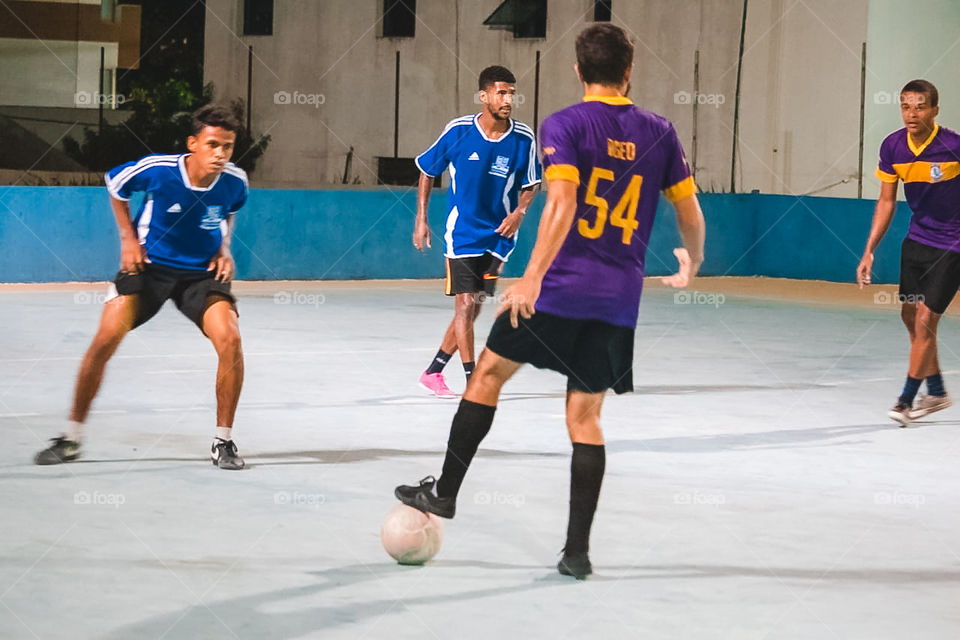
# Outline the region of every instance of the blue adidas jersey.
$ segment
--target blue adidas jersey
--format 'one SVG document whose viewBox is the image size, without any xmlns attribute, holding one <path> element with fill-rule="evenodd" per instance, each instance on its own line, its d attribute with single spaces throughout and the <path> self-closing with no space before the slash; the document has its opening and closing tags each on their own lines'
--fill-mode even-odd
<svg viewBox="0 0 960 640">
<path fill-rule="evenodd" d="M 248 192 L 247 174 L 233 163 L 227 163 L 223 171 L 208 188 L 191 186 L 184 162 L 188 154 L 175 155 L 152 155 L 114 168 L 107 172 L 105 179 L 108 191 L 112 197 L 126 201 L 136 192 L 145 192 L 146 196 L 134 219 L 140 243 L 144 246 L 150 261 L 165 266 L 193 270 L 206 270 L 212 258 L 220 248 L 227 219 L 245 204 Z"/>
<path fill-rule="evenodd" d="M 511 119 L 508 130 L 496 139 L 487 138 L 478 122 L 479 114 L 460 117 L 450 121 L 434 144 L 415 159 L 418 168 L 426 175 L 434 177 L 449 169 L 450 183 L 445 231 L 445 256 L 451 258 L 479 256 L 489 252 L 505 262 L 514 248 L 516 239 L 499 235 L 495 232 L 506 216 L 516 210 L 520 188 L 532 187 L 541 181 L 541 171 L 533 132 L 527 125 Z"/>
</svg>

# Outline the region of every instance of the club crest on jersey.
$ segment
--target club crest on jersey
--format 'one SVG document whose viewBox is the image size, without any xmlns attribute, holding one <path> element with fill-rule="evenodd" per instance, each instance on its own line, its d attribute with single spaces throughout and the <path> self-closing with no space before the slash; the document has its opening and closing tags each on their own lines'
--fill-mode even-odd
<svg viewBox="0 0 960 640">
<path fill-rule="evenodd" d="M 200 224 L 200 228 L 206 230 L 214 230 L 218 229 L 222 220 L 222 214 L 221 216 L 222 207 L 218 205 L 216 206 L 208 206 L 205 214 Z"/>
<path fill-rule="evenodd" d="M 506 177 L 509 172 L 509 166 L 510 158 L 505 156 L 498 155 L 495 161 L 491 166 L 489 174 L 501 177 Z"/>
<path fill-rule="evenodd" d="M 942 170 L 939 164 L 932 164 L 930 168 L 930 172 L 931 180 L 935 182 L 940 180 L 943 176 Z"/>
</svg>

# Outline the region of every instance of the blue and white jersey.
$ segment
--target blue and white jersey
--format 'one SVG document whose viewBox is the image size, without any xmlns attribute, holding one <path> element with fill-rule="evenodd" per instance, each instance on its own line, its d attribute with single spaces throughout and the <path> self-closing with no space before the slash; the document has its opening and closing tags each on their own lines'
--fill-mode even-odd
<svg viewBox="0 0 960 640">
<path fill-rule="evenodd" d="M 526 124 L 510 119 L 508 130 L 496 139 L 487 138 L 478 121 L 479 113 L 458 118 L 449 122 L 433 145 L 415 159 L 416 165 L 426 175 L 434 177 L 449 169 L 450 183 L 445 234 L 445 256 L 451 258 L 479 256 L 489 252 L 505 262 L 515 247 L 515 238 L 507 238 L 495 232 L 505 218 L 517 208 L 519 189 L 534 186 L 542 180 L 534 133 Z"/>
<path fill-rule="evenodd" d="M 145 192 L 146 196 L 134 219 L 140 243 L 144 246 L 150 261 L 165 266 L 193 270 L 206 270 L 212 258 L 220 248 L 228 219 L 246 203 L 248 192 L 248 181 L 245 171 L 228 162 L 222 173 L 206 188 L 192 186 L 186 171 L 185 160 L 188 154 L 175 155 L 150 155 L 136 162 L 127 163 L 111 169 L 104 175 L 108 191 L 113 198 L 128 201 L 135 192 Z"/>
</svg>

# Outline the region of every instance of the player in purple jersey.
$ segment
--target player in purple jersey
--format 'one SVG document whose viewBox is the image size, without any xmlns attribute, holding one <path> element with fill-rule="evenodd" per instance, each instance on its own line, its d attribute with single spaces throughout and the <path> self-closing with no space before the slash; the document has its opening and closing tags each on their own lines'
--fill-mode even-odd
<svg viewBox="0 0 960 640">
<path fill-rule="evenodd" d="M 228 109 L 210 104 L 193 113 L 193 134 L 187 138 L 188 154 L 177 156 L 150 156 L 107 172 L 106 183 L 121 242 L 121 264 L 103 309 L 98 330 L 80 366 L 66 432 L 35 456 L 35 464 L 48 465 L 74 461 L 80 456 L 83 428 L 92 402 L 102 381 L 106 365 L 127 333 L 152 318 L 170 298 L 212 343 L 220 359 L 216 377 L 217 425 L 210 452 L 212 462 L 221 469 L 238 470 L 245 466 L 230 435 L 243 381 L 243 358 L 236 306 L 230 285 L 235 270 L 229 243 L 236 211 L 247 201 L 247 174 L 229 162 L 240 124 Z M 129 199 L 138 190 L 148 194 L 135 219 L 131 219 Z M 145 392 L 142 380 L 138 392 Z"/>
<path fill-rule="evenodd" d="M 907 378 L 902 392 L 888 415 L 902 426 L 928 414 L 948 407 L 952 404 L 945 390 L 937 354 L 937 329 L 940 318 L 954 297 L 960 285 L 960 135 L 935 123 L 939 110 L 939 96 L 935 85 L 925 80 L 913 80 L 905 85 L 900 94 L 900 110 L 905 127 L 887 136 L 881 145 L 879 164 L 876 174 L 882 184 L 864 254 L 856 272 L 859 287 L 870 284 L 874 251 L 890 226 L 896 207 L 898 183 L 903 180 L 906 199 L 912 213 L 908 234 L 902 243 L 899 296 L 901 304 L 901 317 L 909 333 L 910 351 Z M 915 398 L 924 379 L 928 393 Z"/>
<path fill-rule="evenodd" d="M 660 191 L 673 203 L 685 248 L 674 250 L 680 262 L 679 272 L 663 281 L 670 286 L 683 287 L 695 276 L 703 260 L 704 224 L 694 184 L 673 126 L 661 117 L 633 106 L 627 97 L 634 50 L 622 29 L 604 22 L 585 29 L 576 40 L 577 74 L 585 89 L 584 101 L 547 117 L 540 131 L 548 194 L 535 245 L 524 276 L 504 293 L 505 299 L 451 426 L 447 452 L 439 481 L 429 476 L 416 485 L 397 486 L 394 494 L 405 504 L 449 519 L 455 515 L 456 498 L 472 458 L 490 428 L 502 386 L 525 362 L 567 375 L 566 422 L 573 447 L 567 537 L 558 572 L 581 579 L 592 573 L 588 541 L 605 467 L 605 447 L 599 421 L 605 391 L 631 392 L 634 337 L 647 247 Z"/>
</svg>

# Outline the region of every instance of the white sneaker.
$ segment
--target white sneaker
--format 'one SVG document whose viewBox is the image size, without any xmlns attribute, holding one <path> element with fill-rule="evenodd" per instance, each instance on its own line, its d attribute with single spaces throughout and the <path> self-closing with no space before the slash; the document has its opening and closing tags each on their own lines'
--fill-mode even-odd
<svg viewBox="0 0 960 640">
<path fill-rule="evenodd" d="M 912 421 L 932 413 L 950 407 L 952 402 L 946 393 L 942 396 L 921 395 L 916 402 L 912 410 L 909 411 L 909 417 Z"/>
</svg>

